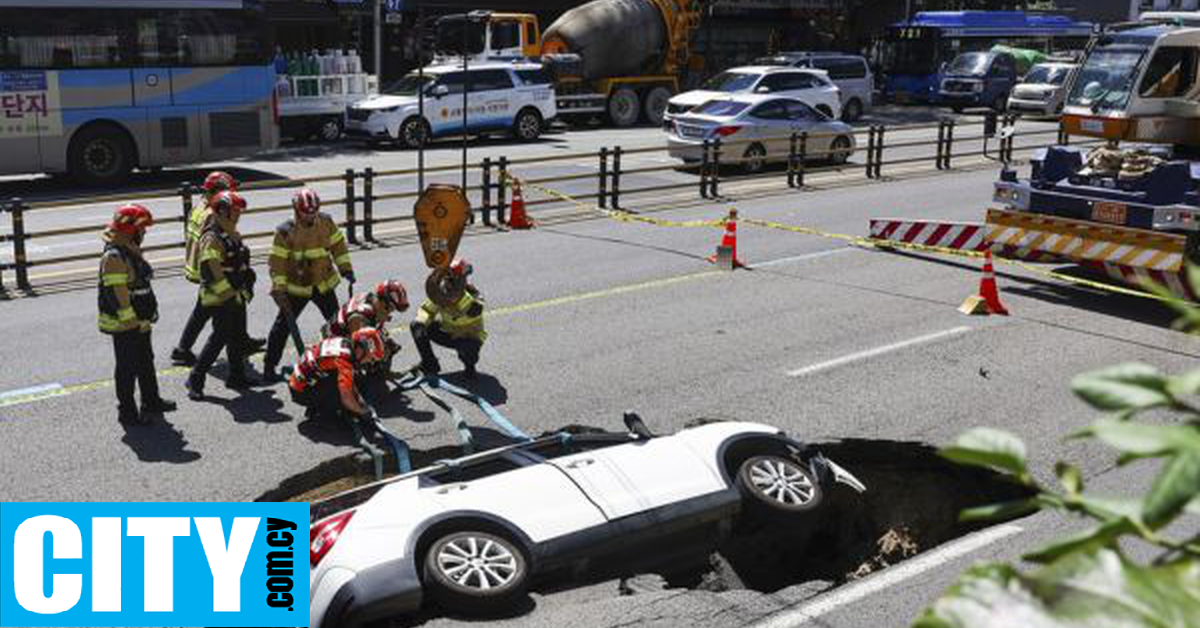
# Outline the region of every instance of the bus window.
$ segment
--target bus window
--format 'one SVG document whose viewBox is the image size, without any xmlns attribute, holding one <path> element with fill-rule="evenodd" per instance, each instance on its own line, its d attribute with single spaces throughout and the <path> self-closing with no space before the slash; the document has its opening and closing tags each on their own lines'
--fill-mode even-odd
<svg viewBox="0 0 1200 628">
<path fill-rule="evenodd" d="M 129 43 L 122 38 L 122 23 L 109 12 L 98 10 L 68 11 L 52 20 L 44 12 L 32 12 L 20 20 L 0 20 L 0 40 L 2 47 L 0 62 L 4 68 L 56 69 L 113 67 L 129 64 L 131 55 Z"/>
<path fill-rule="evenodd" d="M 1197 59 L 1195 48 L 1186 47 L 1162 47 L 1157 50 L 1148 65 L 1139 88 L 1139 96 L 1146 98 L 1169 98 L 1185 96 L 1190 92 L 1195 83 Z"/>
</svg>

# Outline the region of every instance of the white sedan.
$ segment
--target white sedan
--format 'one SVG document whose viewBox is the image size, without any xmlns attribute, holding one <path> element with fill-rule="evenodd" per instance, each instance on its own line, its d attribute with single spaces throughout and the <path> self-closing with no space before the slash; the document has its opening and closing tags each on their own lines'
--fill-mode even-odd
<svg viewBox="0 0 1200 628">
<path fill-rule="evenodd" d="M 408 474 L 350 491 L 313 505 L 315 522 L 311 531 L 310 627 L 357 626 L 419 609 L 425 597 L 459 613 L 485 613 L 514 608 L 535 575 L 597 561 L 632 548 L 656 547 L 633 555 L 644 558 L 669 555 L 660 549 L 674 539 L 697 538 L 712 544 L 737 516 L 801 516 L 815 514 L 824 494 L 838 481 L 860 492 L 867 490 L 854 476 L 813 449 L 766 425 L 737 422 L 714 422 L 662 437 L 651 435 L 637 415 L 626 414 L 627 433 L 558 434 L 437 464 Z"/>
<path fill-rule="evenodd" d="M 699 89 L 683 93 L 670 99 L 664 117 L 664 125 L 668 128 L 673 119 L 690 111 L 701 104 L 735 94 L 747 94 L 785 96 L 802 101 L 829 118 L 838 119 L 841 114 L 841 90 L 830 80 L 826 71 L 814 69 L 802 69 L 774 66 L 746 66 L 732 69 L 721 73 L 706 81 Z"/>
</svg>

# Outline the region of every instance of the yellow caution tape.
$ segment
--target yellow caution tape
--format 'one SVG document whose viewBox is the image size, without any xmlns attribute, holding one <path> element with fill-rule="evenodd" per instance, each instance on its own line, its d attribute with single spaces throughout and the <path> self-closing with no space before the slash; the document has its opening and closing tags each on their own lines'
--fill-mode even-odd
<svg viewBox="0 0 1200 628">
<path fill-rule="evenodd" d="M 794 225 L 740 216 L 735 220 L 746 225 L 845 241 L 850 245 L 866 248 L 885 250 L 899 250 L 967 258 L 982 258 L 985 254 L 979 251 L 965 250 L 888 240 L 877 240 L 855 235 L 833 233 L 810 227 Z M 622 222 L 639 222 L 657 226 L 723 228 L 727 219 L 682 221 L 674 221 L 654 218 L 633 214 L 627 211 L 606 209 L 594 204 L 584 202 L 565 193 L 538 185 L 525 183 L 519 178 L 509 173 L 508 177 L 521 185 L 587 210 L 596 212 Z M 1172 298 L 1146 291 L 1083 278 L 1037 267 L 1022 260 L 994 256 L 995 263 L 1019 267 L 1032 274 L 1076 285 L 1113 293 L 1184 305 L 1196 305 L 1184 299 Z"/>
</svg>

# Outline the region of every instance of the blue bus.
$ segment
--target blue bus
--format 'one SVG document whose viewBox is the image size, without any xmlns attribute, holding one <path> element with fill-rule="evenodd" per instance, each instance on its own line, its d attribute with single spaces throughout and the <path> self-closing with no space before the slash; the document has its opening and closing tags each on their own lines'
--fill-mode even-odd
<svg viewBox="0 0 1200 628">
<path fill-rule="evenodd" d="M 67 173 L 85 185 L 116 185 L 124 182 L 133 169 L 222 160 L 251 154 L 277 147 L 279 134 L 272 43 L 262 0 L 0 0 L 0 119 L 0 174 Z"/>
<path fill-rule="evenodd" d="M 961 53 L 987 50 L 998 44 L 1034 49 L 1049 53 L 1067 50 L 1083 50 L 1093 31 L 1091 23 L 1077 22 L 1063 16 L 1028 14 L 1021 12 L 997 11 L 947 11 L 943 12 L 919 12 L 910 21 L 890 26 L 876 51 L 876 63 L 881 75 L 881 87 L 885 101 L 895 103 L 937 103 L 943 67 Z"/>
</svg>

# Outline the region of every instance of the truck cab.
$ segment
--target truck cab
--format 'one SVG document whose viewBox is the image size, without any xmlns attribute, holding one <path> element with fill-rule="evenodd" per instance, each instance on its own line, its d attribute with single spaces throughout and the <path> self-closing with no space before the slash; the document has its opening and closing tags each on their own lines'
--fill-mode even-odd
<svg viewBox="0 0 1200 628">
<path fill-rule="evenodd" d="M 531 14 L 474 11 L 470 13 L 449 15 L 439 18 L 436 24 L 436 50 L 439 56 L 461 58 L 464 46 L 470 63 L 492 60 L 536 59 L 542 55 L 542 45 L 540 29 L 537 17 Z"/>
<path fill-rule="evenodd" d="M 946 67 L 939 94 L 944 105 L 950 107 L 957 113 L 968 107 L 989 107 L 996 111 L 1004 111 L 1010 92 L 1018 81 L 1017 62 L 1013 56 L 1005 52 L 967 52 L 959 55 Z"/>
</svg>

